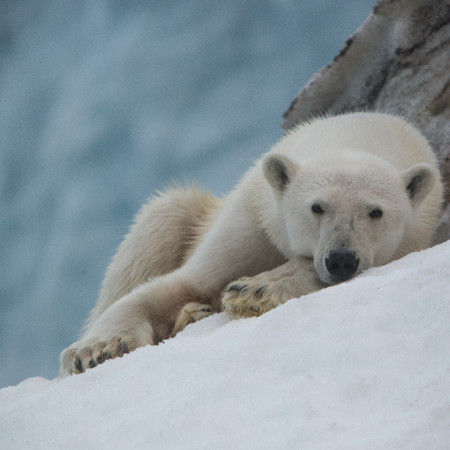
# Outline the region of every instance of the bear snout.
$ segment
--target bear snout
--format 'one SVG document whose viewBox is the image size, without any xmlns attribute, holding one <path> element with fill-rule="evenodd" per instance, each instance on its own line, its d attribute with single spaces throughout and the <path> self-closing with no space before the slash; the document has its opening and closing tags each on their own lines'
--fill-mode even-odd
<svg viewBox="0 0 450 450">
<path fill-rule="evenodd" d="M 355 252 L 344 249 L 340 249 L 336 250 L 331 250 L 329 253 L 328 258 L 325 259 L 325 264 L 328 271 L 331 276 L 332 280 L 336 282 L 342 282 L 347 280 L 351 278 L 356 272 L 358 268 L 359 264 L 359 259 L 356 258 Z"/>
</svg>

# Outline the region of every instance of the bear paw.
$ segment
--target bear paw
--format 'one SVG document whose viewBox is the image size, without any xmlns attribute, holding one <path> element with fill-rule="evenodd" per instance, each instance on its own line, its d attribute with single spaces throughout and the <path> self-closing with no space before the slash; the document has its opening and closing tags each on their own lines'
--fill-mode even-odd
<svg viewBox="0 0 450 450">
<path fill-rule="evenodd" d="M 178 315 L 176 322 L 171 334 L 172 337 L 181 331 L 188 325 L 196 322 L 215 313 L 214 312 L 209 304 L 205 304 L 194 302 L 190 302 L 184 306 Z"/>
<path fill-rule="evenodd" d="M 243 317 L 253 317 L 258 316 L 280 305 L 291 297 L 285 298 L 280 294 L 283 290 L 282 284 L 284 280 L 278 281 L 273 281 L 263 284 L 261 279 L 248 277 L 249 278 L 242 278 L 228 285 L 225 290 L 222 299 L 222 306 L 224 311 Z"/>
<path fill-rule="evenodd" d="M 150 342 L 142 342 L 135 334 L 124 332 L 105 340 L 92 338 L 88 339 L 84 339 L 76 343 L 62 352 L 61 357 L 61 375 L 83 373 L 86 369 L 93 368 L 107 360 L 119 357 L 149 343 Z"/>
</svg>

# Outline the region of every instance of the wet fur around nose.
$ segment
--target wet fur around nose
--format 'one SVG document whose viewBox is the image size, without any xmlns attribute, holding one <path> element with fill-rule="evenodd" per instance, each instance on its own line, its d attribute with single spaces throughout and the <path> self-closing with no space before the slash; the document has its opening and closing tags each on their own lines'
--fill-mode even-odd
<svg viewBox="0 0 450 450">
<path fill-rule="evenodd" d="M 329 278 L 325 279 L 332 284 L 339 283 L 347 280 L 357 275 L 360 261 L 355 243 L 361 240 L 356 229 L 355 220 L 355 214 L 352 214 L 348 217 L 339 218 L 338 223 L 334 224 L 329 243 L 326 247 L 325 254 L 321 256 L 324 265 L 328 273 Z"/>
</svg>

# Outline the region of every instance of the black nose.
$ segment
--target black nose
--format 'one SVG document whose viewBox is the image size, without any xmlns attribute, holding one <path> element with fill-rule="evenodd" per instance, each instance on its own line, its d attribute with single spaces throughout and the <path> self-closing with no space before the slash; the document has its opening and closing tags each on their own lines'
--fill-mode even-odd
<svg viewBox="0 0 450 450">
<path fill-rule="evenodd" d="M 329 252 L 329 257 L 325 259 L 326 268 L 334 280 L 341 282 L 349 279 L 356 273 L 359 263 L 359 259 L 356 258 L 354 252 L 346 250 L 334 250 Z"/>
</svg>

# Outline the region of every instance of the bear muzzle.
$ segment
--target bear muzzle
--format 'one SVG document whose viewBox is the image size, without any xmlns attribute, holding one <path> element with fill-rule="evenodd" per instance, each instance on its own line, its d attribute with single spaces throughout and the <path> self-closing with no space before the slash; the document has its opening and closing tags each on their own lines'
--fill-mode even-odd
<svg viewBox="0 0 450 450">
<path fill-rule="evenodd" d="M 359 260 L 356 256 L 355 252 L 349 250 L 343 249 L 339 249 L 335 250 L 331 250 L 329 253 L 328 258 L 325 258 L 325 265 L 328 272 L 333 282 L 342 282 L 347 280 L 353 277 L 357 271 L 359 264 Z"/>
</svg>

